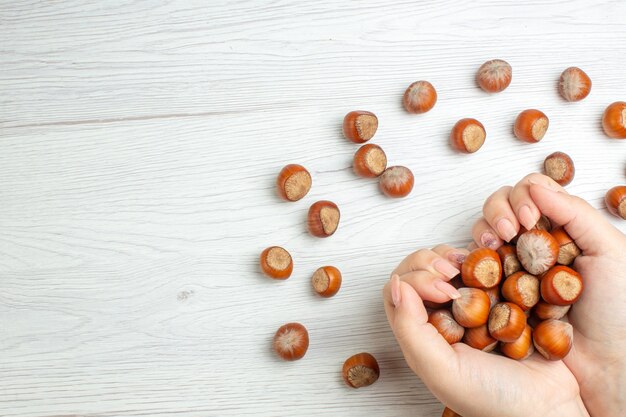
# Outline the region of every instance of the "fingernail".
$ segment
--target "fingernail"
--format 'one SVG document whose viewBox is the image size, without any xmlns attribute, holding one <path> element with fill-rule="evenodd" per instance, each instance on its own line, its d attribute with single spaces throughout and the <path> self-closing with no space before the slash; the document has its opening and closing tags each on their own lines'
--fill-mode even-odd
<svg viewBox="0 0 626 417">
<path fill-rule="evenodd" d="M 391 289 L 392 301 L 395 307 L 398 307 L 401 301 L 400 284 L 399 276 L 397 275 L 393 275 L 390 282 L 391 284 Z"/>
<path fill-rule="evenodd" d="M 527 230 L 531 230 L 536 224 L 538 220 L 533 214 L 529 206 L 524 204 L 519 210 L 518 216 L 521 223 Z"/>
<path fill-rule="evenodd" d="M 504 238 L 508 242 L 515 237 L 517 233 L 511 221 L 506 218 L 502 218 L 497 222 L 496 227 L 500 236 Z"/>
<path fill-rule="evenodd" d="M 550 183 L 547 184 L 543 183 L 539 183 L 529 179 L 528 182 L 532 185 L 537 185 L 545 189 L 553 192 L 557 192 L 560 191 L 554 184 Z"/>
<path fill-rule="evenodd" d="M 461 272 L 459 270 L 446 261 L 442 259 L 439 259 L 435 261 L 433 265 L 436 270 L 441 273 L 445 276 L 449 278 L 453 278 Z"/>
<path fill-rule="evenodd" d="M 448 254 L 448 258 L 451 262 L 455 262 L 456 263 L 461 264 L 465 261 L 466 257 L 466 254 L 459 252 L 452 252 Z"/>
<path fill-rule="evenodd" d="M 493 249 L 497 246 L 497 238 L 490 232 L 484 232 L 481 236 L 480 238 L 481 244 L 485 247 Z"/>
<path fill-rule="evenodd" d="M 434 281 L 434 286 L 440 291 L 453 300 L 461 297 L 461 295 L 455 287 L 448 283 L 441 280 L 442 279 L 438 279 Z"/>
</svg>

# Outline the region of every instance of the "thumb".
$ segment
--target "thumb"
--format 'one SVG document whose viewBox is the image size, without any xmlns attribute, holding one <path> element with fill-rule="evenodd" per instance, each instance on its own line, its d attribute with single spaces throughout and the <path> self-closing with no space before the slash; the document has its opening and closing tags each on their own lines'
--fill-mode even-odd
<svg viewBox="0 0 626 417">
<path fill-rule="evenodd" d="M 578 197 L 570 195 L 566 191 L 551 184 L 537 183 L 531 181 L 529 190 L 531 198 L 541 212 L 547 216 L 552 222 L 562 226 L 581 249 L 585 255 L 593 255 L 612 252 L 615 242 L 624 239 L 623 235 L 604 218 L 601 213 L 584 200 Z"/>
<path fill-rule="evenodd" d="M 389 321 L 395 336 L 402 350 L 404 356 L 411 369 L 418 374 L 428 386 L 441 377 L 442 370 L 445 374 L 446 365 L 454 366 L 456 361 L 456 355 L 453 349 L 428 321 L 428 315 L 421 299 L 413 287 L 405 282 L 401 282 L 398 276 L 394 274 L 385 291 L 385 304 Z"/>
</svg>

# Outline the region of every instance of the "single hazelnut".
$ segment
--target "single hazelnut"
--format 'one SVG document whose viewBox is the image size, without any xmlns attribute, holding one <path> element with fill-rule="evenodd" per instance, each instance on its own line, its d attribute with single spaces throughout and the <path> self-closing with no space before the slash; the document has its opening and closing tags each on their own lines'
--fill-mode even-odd
<svg viewBox="0 0 626 417">
<path fill-rule="evenodd" d="M 287 323 L 279 328 L 275 334 L 273 340 L 273 347 L 276 353 L 283 359 L 288 361 L 292 361 L 300 359 L 305 355 L 309 345 L 309 337 L 307 329 L 301 323 Z"/>
<path fill-rule="evenodd" d="M 620 101 L 611 104 L 607 107 L 603 115 L 602 122 L 603 128 L 605 132 L 609 137 L 617 139 L 626 139 L 626 102 Z"/>
<path fill-rule="evenodd" d="M 494 350 L 498 343 L 498 341 L 491 336 L 489 332 L 486 324 L 477 327 L 466 329 L 462 341 L 469 346 L 486 352 L 490 352 Z"/>
<path fill-rule="evenodd" d="M 502 288 L 502 294 L 505 299 L 518 305 L 522 310 L 527 311 L 537 304 L 540 298 L 540 282 L 537 277 L 523 271 L 519 271 L 508 277 L 504 282 Z"/>
<path fill-rule="evenodd" d="M 380 372 L 379 366 L 375 358 L 371 354 L 364 352 L 352 356 L 344 362 L 342 370 L 342 377 L 347 385 L 353 388 L 359 388 L 368 386 L 374 383 L 379 378 Z"/>
<path fill-rule="evenodd" d="M 466 118 L 458 121 L 454 126 L 451 133 L 450 138 L 453 147 L 462 152 L 467 153 L 473 153 L 479 150 L 482 146 L 486 138 L 486 132 L 483 125 L 478 120 L 470 118 Z"/>
<path fill-rule="evenodd" d="M 292 201 L 297 201 L 303 198 L 310 190 L 312 183 L 312 179 L 310 174 L 303 166 L 295 164 L 289 164 L 282 169 L 278 175 L 276 183 L 279 196 L 285 200 Z"/>
<path fill-rule="evenodd" d="M 353 169 L 356 174 L 363 177 L 370 178 L 378 177 L 380 175 L 385 171 L 387 164 L 387 159 L 385 153 L 380 146 L 372 144 L 364 144 L 355 154 L 353 160 Z"/>
<path fill-rule="evenodd" d="M 497 286 L 488 289 L 484 289 L 490 300 L 490 309 L 496 304 L 501 301 L 500 300 L 500 288 Z"/>
<path fill-rule="evenodd" d="M 453 316 L 457 323 L 464 327 L 469 328 L 481 326 L 487 322 L 489 316 L 490 300 L 487 294 L 482 290 L 475 288 L 464 287 L 457 290 L 461 295 L 461 297 L 453 300 L 452 310 Z"/>
<path fill-rule="evenodd" d="M 518 258 L 524 269 L 533 275 L 537 276 L 545 272 L 555 264 L 557 260 L 559 251 L 559 246 L 555 238 L 549 232 L 537 229 L 533 229 L 521 235 L 517 241 L 517 252 Z"/>
<path fill-rule="evenodd" d="M 309 208 L 308 217 L 308 229 L 313 236 L 320 237 L 328 237 L 335 233 L 338 227 L 340 219 L 340 213 L 339 209 L 335 203 L 323 200 L 315 203 Z"/>
<path fill-rule="evenodd" d="M 561 75 L 559 81 L 559 92 L 564 99 L 570 102 L 579 101 L 587 97 L 590 92 L 592 85 L 591 79 L 589 77 L 584 71 L 577 67 L 568 67 Z"/>
<path fill-rule="evenodd" d="M 522 267 L 517 257 L 517 254 L 515 246 L 509 244 L 505 244 L 496 250 L 501 260 L 504 277 L 508 277 L 516 272 L 520 271 Z"/>
<path fill-rule="evenodd" d="M 495 305 L 491 310 L 488 320 L 488 328 L 491 336 L 500 341 L 507 343 L 513 342 L 519 338 L 524 330 L 527 318 L 523 310 L 515 304 L 510 302 L 503 302 Z"/>
<path fill-rule="evenodd" d="M 576 302 L 582 294 L 583 288 L 583 283 L 582 278 L 579 273 L 568 267 L 561 265 L 557 265 L 546 272 L 541 279 L 541 296 L 548 303 L 559 306 L 570 305 Z"/>
<path fill-rule="evenodd" d="M 392 166 L 385 170 L 380 177 L 379 185 L 382 192 L 389 197 L 396 198 L 406 197 L 412 191 L 414 183 L 414 177 L 411 171 L 407 168 L 403 166 Z"/>
<path fill-rule="evenodd" d="M 458 324 L 449 310 L 443 309 L 437 310 L 430 313 L 428 317 L 428 322 L 433 325 L 450 345 L 460 342 L 463 337 L 465 330 L 462 326 Z"/>
<path fill-rule="evenodd" d="M 565 186 L 571 183 L 575 174 L 574 164 L 571 158 L 566 154 L 562 152 L 554 152 L 546 157 L 544 161 L 544 173 L 560 185 Z"/>
<path fill-rule="evenodd" d="M 260 263 L 262 272 L 267 276 L 274 279 L 283 280 L 290 277 L 293 269 L 293 263 L 292 258 L 288 251 L 281 247 L 275 246 L 264 249 L 260 256 Z"/>
<path fill-rule="evenodd" d="M 501 279 L 502 272 L 500 259 L 496 251 L 486 248 L 480 248 L 471 252 L 467 256 L 461 267 L 461 276 L 465 285 L 469 287 L 488 289 L 497 286 Z"/>
<path fill-rule="evenodd" d="M 512 342 L 506 343 L 501 343 L 500 350 L 503 354 L 510 358 L 517 360 L 524 360 L 534 353 L 534 347 L 532 339 L 532 328 L 528 325 L 526 325 L 524 330 L 519 338 Z"/>
<path fill-rule="evenodd" d="M 437 100 L 437 94 L 435 89 L 432 84 L 427 81 L 418 81 L 411 84 L 406 90 L 403 97 L 403 105 L 407 112 L 418 114 L 427 112 L 433 108 Z"/>
<path fill-rule="evenodd" d="M 506 61 L 498 59 L 490 60 L 482 64 L 477 73 L 476 80 L 478 84 L 484 91 L 492 93 L 500 92 L 507 88 L 510 84 L 512 79 L 512 68 Z"/>
<path fill-rule="evenodd" d="M 317 269 L 314 273 L 311 280 L 313 288 L 317 294 L 326 298 L 334 296 L 340 289 L 342 281 L 342 276 L 340 271 L 335 266 L 324 266 Z"/>
<path fill-rule="evenodd" d="M 377 131 L 378 125 L 378 120 L 375 114 L 368 111 L 351 111 L 344 117 L 343 124 L 343 132 L 346 138 L 356 143 L 363 143 L 371 139 Z"/>
<path fill-rule="evenodd" d="M 575 259 L 575 258 L 581 254 L 581 250 L 565 230 L 561 227 L 557 227 L 551 231 L 552 236 L 554 237 L 557 242 L 559 246 L 559 252 L 557 260 L 557 263 L 563 265 L 570 265 Z"/>
<path fill-rule="evenodd" d="M 541 320 L 555 319 L 559 320 L 567 314 L 571 307 L 571 305 L 561 306 L 557 306 L 546 302 L 542 300 L 540 300 L 533 310 L 536 316 Z"/>
<path fill-rule="evenodd" d="M 569 352 L 573 343 L 573 327 L 569 323 L 558 320 L 551 319 L 542 322 L 537 325 L 533 332 L 533 340 L 536 350 L 549 360 L 559 360 L 564 358 Z"/>
<path fill-rule="evenodd" d="M 626 219 L 626 186 L 617 186 L 610 189 L 607 193 L 605 197 L 605 201 L 608 211 L 612 214 L 623 219 Z"/>
<path fill-rule="evenodd" d="M 533 143 L 539 142 L 544 136 L 548 128 L 549 121 L 546 115 L 541 111 L 534 109 L 528 109 L 530 110 L 525 110 L 518 115 L 514 125 L 514 134 L 519 139 L 526 142 Z"/>
</svg>

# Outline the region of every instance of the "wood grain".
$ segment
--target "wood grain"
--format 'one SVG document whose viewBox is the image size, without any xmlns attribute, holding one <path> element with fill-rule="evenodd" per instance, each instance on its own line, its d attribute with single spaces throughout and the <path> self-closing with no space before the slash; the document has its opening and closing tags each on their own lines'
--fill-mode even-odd
<svg viewBox="0 0 626 417">
<path fill-rule="evenodd" d="M 384 318 L 380 291 L 392 268 L 410 251 L 444 242 L 465 246 L 485 198 L 494 190 L 540 168 L 543 157 L 556 150 L 568 152 L 576 162 L 577 177 L 568 189 L 603 210 L 603 193 L 613 185 L 625 182 L 626 144 L 603 136 L 599 119 L 606 104 L 626 98 L 625 3 L 617 0 L 524 2 L 464 1 L 209 1 L 4 1 L 0 2 L 0 414 L 7 417 L 44 416 L 259 416 L 332 414 L 338 416 L 439 416 L 442 407 L 406 366 Z M 409 166 L 417 176 L 414 192 L 409 198 L 394 202 L 381 196 L 374 181 L 355 178 L 349 166 L 356 147 L 340 136 L 342 115 L 355 108 L 376 112 L 381 123 L 374 142 L 384 147 L 391 163 Z M 311 345 L 307 356 L 298 363 L 280 363 L 269 350 L 272 333 L 286 321 L 300 321 L 310 329 Z M 367 390 L 345 388 L 338 373 L 345 358 L 366 349 L 381 361 L 381 381 Z M 311 193 L 297 204 L 279 201 L 273 190 L 274 177 L 286 162 L 308 166 L 315 181 Z M 343 211 L 340 229 L 331 239 L 314 239 L 305 232 L 307 206 L 321 198 L 334 200 Z M 472 156 L 454 154 L 446 140 L 452 125 L 461 117 L 479 118 L 488 130 L 486 146 Z M 513 82 L 505 94 L 487 95 L 475 86 L 473 75 L 483 60 L 505 58 L 514 68 Z M 512 137 L 511 126 L 518 111 L 539 106 L 550 118 L 550 128 L 543 142 L 528 146 Z M 263 279 L 256 263 L 259 252 L 272 244 L 290 249 L 296 265 L 293 277 L 283 283 Z M 581 103 L 566 103 L 555 93 L 559 72 L 572 64 L 584 68 L 594 82 L 591 95 Z M 439 90 L 439 103 L 429 114 L 414 116 L 401 110 L 401 96 L 408 83 L 427 78 Z M 308 279 L 323 264 L 335 264 L 344 273 L 344 286 L 336 297 L 324 301 L 314 296 Z"/>
</svg>

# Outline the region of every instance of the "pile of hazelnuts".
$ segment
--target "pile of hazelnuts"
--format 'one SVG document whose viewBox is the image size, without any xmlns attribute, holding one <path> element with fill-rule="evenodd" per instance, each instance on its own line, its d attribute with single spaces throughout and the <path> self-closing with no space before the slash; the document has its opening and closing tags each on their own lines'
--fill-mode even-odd
<svg viewBox="0 0 626 417">
<path fill-rule="evenodd" d="M 498 350 L 504 355 L 515 360 L 525 360 L 536 350 L 548 360 L 559 360 L 565 357 L 571 349 L 573 341 L 573 330 L 571 324 L 563 320 L 570 308 L 581 296 L 583 289 L 583 281 L 579 273 L 570 266 L 581 251 L 563 228 L 550 229 L 550 221 L 544 217 L 533 230 L 523 230 L 514 240 L 515 244 L 505 244 L 496 251 L 486 248 L 479 248 L 471 251 L 462 264 L 460 276 L 451 280 L 462 296 L 447 304 L 425 303 L 429 310 L 429 321 L 450 344 L 462 342 L 474 348 L 487 352 Z"/>
<path fill-rule="evenodd" d="M 504 245 L 497 252 L 483 247 L 470 253 L 462 265 L 462 274 L 451 281 L 459 290 L 461 297 L 445 305 L 425 302 L 430 311 L 429 320 L 450 344 L 462 342 L 487 352 L 496 350 L 513 359 L 524 360 L 536 350 L 549 360 L 558 360 L 568 354 L 572 344 L 572 326 L 563 319 L 570 307 L 580 296 L 584 287 L 580 275 L 569 266 L 581 251 L 562 228 L 551 230 L 549 220 L 543 217 L 532 231 L 523 230 L 512 245 Z M 414 187 L 414 176 L 409 168 L 402 166 L 387 167 L 387 156 L 380 146 L 366 142 L 373 138 L 378 128 L 378 118 L 373 112 L 358 110 L 349 112 L 343 119 L 343 134 L 349 141 L 363 145 L 354 153 L 353 170 L 359 177 L 378 178 L 380 191 L 388 197 L 399 198 L 409 195 Z M 301 323 L 287 323 L 274 334 L 273 347 L 280 358 L 287 360 L 296 360 L 304 357 L 309 345 L 308 331 Z M 307 195 L 312 185 L 311 173 L 301 165 L 289 164 L 280 171 L 276 183 L 278 195 L 286 201 L 299 201 Z M 362 352 L 347 359 L 341 371 L 347 386 L 357 388 L 373 384 L 379 378 L 379 365 L 371 354 Z M 462 153 L 475 153 L 482 147 L 486 139 L 485 126 L 474 118 L 463 118 L 453 126 L 450 136 L 451 147 Z M 339 226 L 340 210 L 333 201 L 323 200 L 310 205 L 306 225 L 313 236 L 325 238 L 334 234 Z M 486 92 L 499 93 L 511 85 L 512 68 L 506 61 L 495 59 L 483 63 L 476 75 L 477 84 Z M 548 117 L 538 109 L 527 109 L 518 114 L 513 127 L 514 136 L 525 142 L 536 143 L 542 140 L 549 127 Z M 417 114 L 428 112 L 436 105 L 437 91 L 427 80 L 411 83 L 404 93 L 402 103 L 407 112 Z M 571 67 L 562 72 L 558 85 L 559 93 L 566 101 L 575 102 L 587 97 L 591 89 L 591 80 L 581 68 Z M 293 270 L 293 259 L 288 251 L 278 246 L 272 246 L 261 252 L 260 263 L 264 275 L 280 280 L 289 278 Z M 564 152 L 554 152 L 546 157 L 543 165 L 544 173 L 564 187 L 574 179 L 575 170 L 573 160 Z M 317 268 L 311 278 L 313 290 L 322 297 L 332 297 L 340 290 L 342 279 L 341 272 L 334 265 Z M 626 102 L 615 102 L 607 107 L 602 118 L 603 131 L 611 138 L 626 139 Z M 609 212 L 626 220 L 626 186 L 617 186 L 608 191 L 605 199 Z"/>
</svg>

